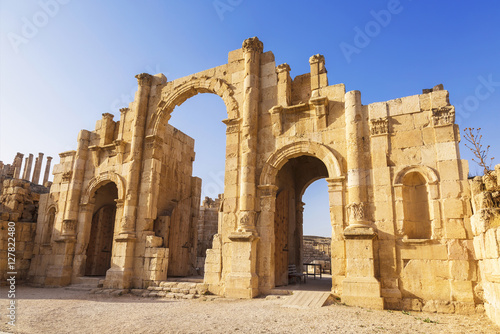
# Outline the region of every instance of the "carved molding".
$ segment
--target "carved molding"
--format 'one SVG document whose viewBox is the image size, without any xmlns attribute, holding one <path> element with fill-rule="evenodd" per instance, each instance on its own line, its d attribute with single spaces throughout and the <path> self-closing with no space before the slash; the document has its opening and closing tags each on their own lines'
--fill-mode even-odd
<svg viewBox="0 0 500 334">
<path fill-rule="evenodd" d="M 389 132 L 389 119 L 386 117 L 382 118 L 379 118 L 370 120 L 370 127 L 371 135 L 379 135 L 388 134 Z"/>
<path fill-rule="evenodd" d="M 223 123 L 226 124 L 227 128 L 226 129 L 226 134 L 238 133 L 240 130 L 241 119 L 239 118 L 235 118 L 237 119 L 229 119 L 223 120 Z"/>
</svg>

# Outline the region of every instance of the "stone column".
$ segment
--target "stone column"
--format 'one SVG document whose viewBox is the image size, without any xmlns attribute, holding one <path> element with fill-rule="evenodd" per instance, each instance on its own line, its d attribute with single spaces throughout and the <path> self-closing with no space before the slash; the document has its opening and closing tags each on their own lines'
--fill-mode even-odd
<svg viewBox="0 0 500 334">
<path fill-rule="evenodd" d="M 121 223 L 121 238 L 130 238 L 134 239 L 136 237 L 135 228 L 141 172 L 146 121 L 149 98 L 152 80 L 152 76 L 146 73 L 143 73 L 136 76 L 138 83 L 138 90 L 135 99 L 135 112 L 133 126 L 133 134 L 131 144 L 131 161 L 126 180 L 127 189 L 126 192 L 126 197 L 124 205 L 124 214 Z"/>
<path fill-rule="evenodd" d="M 33 161 L 33 154 L 30 153 L 26 164 L 25 167 L 23 174 L 23 179 L 29 181 L 30 178 L 32 165 Z"/>
<path fill-rule="evenodd" d="M 50 170 L 52 157 L 48 156 L 47 158 L 45 171 L 43 180 L 43 184 L 45 187 L 45 185 L 48 181 L 50 173 Z"/>
<path fill-rule="evenodd" d="M 14 178 L 19 179 L 22 165 L 22 160 L 24 156 L 24 154 L 18 152 L 15 157 L 14 162 L 12 166 L 14 167 Z"/>
<path fill-rule="evenodd" d="M 363 127 L 364 115 L 362 111 L 361 99 L 361 95 L 359 91 L 350 91 L 345 94 L 345 111 L 347 154 L 346 158 L 348 173 L 347 183 L 348 199 L 349 227 L 369 227 L 369 223 L 366 219 L 365 214 L 367 209 L 366 204 L 367 195 L 366 192 L 366 183 L 365 179 L 366 175 L 363 156 L 364 152 L 364 136 Z"/>
<path fill-rule="evenodd" d="M 32 183 L 37 184 L 39 183 L 40 174 L 41 172 L 41 168 L 43 160 L 43 153 L 39 153 L 38 156 L 38 158 L 36 158 L 34 170 L 32 179 Z"/>
<path fill-rule="evenodd" d="M 384 304 L 380 294 L 380 283 L 375 277 L 374 241 L 377 235 L 367 218 L 367 206 L 366 173 L 364 159 L 364 144 L 368 139 L 364 132 L 365 115 L 361 104 L 361 95 L 359 91 L 350 91 L 345 94 L 346 139 L 348 148 L 346 157 L 348 173 L 347 185 L 348 191 L 348 213 L 349 225 L 344 231 L 344 237 L 346 241 L 346 277 L 342 283 L 342 301 L 350 305 L 379 309 L 383 309 Z"/>
<path fill-rule="evenodd" d="M 256 176 L 255 170 L 256 168 L 257 143 L 258 117 L 260 93 L 260 56 L 263 51 L 263 44 L 258 38 L 254 37 L 244 41 L 242 46 L 243 50 L 245 66 L 242 117 L 241 136 L 242 140 L 241 145 L 240 190 L 239 208 L 240 212 L 238 228 L 238 232 L 251 232 L 255 231 L 255 214 Z"/>
</svg>

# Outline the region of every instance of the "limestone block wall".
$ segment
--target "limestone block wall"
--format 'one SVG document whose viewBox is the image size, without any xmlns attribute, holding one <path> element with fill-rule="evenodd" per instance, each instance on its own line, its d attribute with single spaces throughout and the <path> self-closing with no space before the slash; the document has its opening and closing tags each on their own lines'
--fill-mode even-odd
<svg viewBox="0 0 500 334">
<path fill-rule="evenodd" d="M 26 281 L 33 254 L 34 246 L 33 242 L 37 226 L 36 222 L 38 214 L 38 209 L 41 196 L 49 190 L 45 187 L 32 184 L 28 181 L 4 176 L 0 176 L 0 181 L 2 185 L 0 199 L 0 232 L 0 256 L 1 276 L 2 282 L 6 282 L 7 272 L 17 272 L 16 278 L 18 282 Z M 15 270 L 7 270 L 9 261 L 8 254 L 15 247 Z"/>
<path fill-rule="evenodd" d="M 470 181 L 472 193 L 472 205 L 474 214 L 471 217 L 474 236 L 474 248 L 476 257 L 479 263 L 479 269 L 481 285 L 477 287 L 478 291 L 478 296 L 483 299 L 486 313 L 495 323 L 500 325 L 500 230 L 500 165 L 497 165 L 494 171 L 485 176 L 480 176 L 476 177 Z"/>
<path fill-rule="evenodd" d="M 367 162 L 371 166 L 372 184 L 367 193 L 372 203 L 373 218 L 378 230 L 379 270 L 386 307 L 445 312 L 474 312 L 475 299 L 473 291 L 478 280 L 473 253 L 472 234 L 470 222 L 469 189 L 467 181 L 468 166 L 466 161 L 460 160 L 458 145 L 460 139 L 457 125 L 454 124 L 454 107 L 449 104 L 448 93 L 439 85 L 418 95 L 368 105 L 368 110 L 371 145 L 371 156 Z"/>
<path fill-rule="evenodd" d="M 208 197 L 205 198 L 200 209 L 198 224 L 197 260 L 197 268 L 200 268 L 200 272 L 204 272 L 204 267 L 207 250 L 211 248 L 214 235 L 218 233 L 218 229 L 219 213 L 222 199 L 222 195 L 215 199 L 215 200 Z"/>
</svg>

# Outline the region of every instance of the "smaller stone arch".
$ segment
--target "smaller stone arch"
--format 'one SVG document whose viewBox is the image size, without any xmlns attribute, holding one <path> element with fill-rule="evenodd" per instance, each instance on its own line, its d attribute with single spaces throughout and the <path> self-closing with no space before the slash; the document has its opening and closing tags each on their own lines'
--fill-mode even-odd
<svg viewBox="0 0 500 334">
<path fill-rule="evenodd" d="M 101 187 L 107 184 L 107 183 L 114 182 L 117 188 L 118 192 L 118 200 L 125 200 L 125 186 L 123 178 L 119 175 L 113 172 L 109 171 L 100 174 L 92 179 L 89 184 L 83 196 L 82 197 L 81 204 L 88 204 L 93 197 L 96 191 Z"/>
<path fill-rule="evenodd" d="M 226 81 L 222 79 L 204 76 L 198 77 L 194 76 L 190 80 L 175 87 L 171 91 L 164 96 L 158 104 L 158 110 L 153 117 L 148 127 L 152 130 L 154 135 L 158 133 L 161 125 L 165 123 L 165 119 L 170 115 L 176 106 L 179 106 L 188 99 L 200 93 L 212 93 L 220 96 L 223 100 L 226 106 L 229 119 L 236 119 L 239 117 L 238 104 L 234 96 L 234 90 L 228 85 Z"/>
<path fill-rule="evenodd" d="M 317 142 L 307 141 L 299 141 L 287 145 L 275 151 L 267 160 L 262 171 L 260 179 L 260 185 L 269 185 L 274 184 L 278 172 L 289 160 L 303 155 L 307 155 L 315 157 L 322 161 L 326 166 L 330 178 L 337 178 L 342 176 L 342 169 L 336 154 L 333 150 L 324 145 Z"/>
<path fill-rule="evenodd" d="M 394 185 L 402 185 L 404 177 L 408 174 L 413 172 L 417 172 L 421 174 L 429 185 L 434 185 L 438 183 L 439 179 L 438 173 L 433 169 L 427 166 L 423 165 L 414 165 L 408 166 L 403 168 L 397 172 L 394 181 Z"/>
</svg>

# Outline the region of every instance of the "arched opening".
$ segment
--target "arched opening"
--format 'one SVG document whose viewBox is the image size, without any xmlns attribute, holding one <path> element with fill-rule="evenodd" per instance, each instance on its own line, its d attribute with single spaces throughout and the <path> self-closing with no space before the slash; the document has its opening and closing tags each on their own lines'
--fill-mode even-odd
<svg viewBox="0 0 500 334">
<path fill-rule="evenodd" d="M 321 270 L 322 277 L 324 274 L 325 280 L 329 280 L 329 275 L 331 275 L 331 245 L 332 227 L 330 221 L 330 213 L 329 202 L 328 185 L 325 179 L 319 179 L 310 184 L 306 189 L 302 199 L 304 204 L 303 219 L 303 262 L 317 265 L 305 268 L 309 274 L 314 273 L 318 274 Z"/>
<path fill-rule="evenodd" d="M 56 210 L 53 206 L 47 213 L 46 225 L 45 226 L 42 235 L 42 244 L 45 245 L 49 245 L 51 241 L 52 237 L 52 233 L 53 231 L 55 218 Z"/>
<path fill-rule="evenodd" d="M 315 256 L 311 254 L 306 254 L 304 244 L 304 224 L 318 225 L 314 222 L 305 222 L 303 213 L 304 209 L 304 194 L 307 188 L 315 181 L 329 177 L 327 166 L 320 159 L 307 155 L 301 155 L 287 161 L 278 172 L 276 179 L 278 190 L 276 198 L 274 226 L 275 246 L 275 265 L 274 270 L 275 286 L 285 286 L 295 281 L 289 274 L 290 267 L 295 268 L 298 273 L 311 274 L 318 270 L 321 263 L 305 256 Z M 330 230 L 331 236 L 331 226 L 329 214 L 327 220 L 319 223 L 326 225 L 325 229 Z M 331 287 L 331 279 L 325 277 L 325 284 L 324 289 L 329 291 Z M 323 193 L 328 204 L 328 191 Z M 306 272 L 306 267 L 312 270 Z M 321 252 L 320 247 L 317 252 Z M 310 283 L 314 281 L 306 280 Z"/>
<path fill-rule="evenodd" d="M 160 187 L 158 201 L 158 216 L 154 223 L 155 235 L 163 237 L 164 247 L 169 249 L 167 277 L 182 277 L 202 275 L 207 247 L 212 244 L 209 238 L 218 232 L 218 217 L 219 195 L 224 192 L 226 126 L 222 122 L 227 116 L 225 103 L 220 97 L 213 94 L 195 94 L 195 97 L 189 97 L 174 109 L 163 134 L 164 150 L 173 150 L 163 156 L 176 156 L 176 161 L 163 161 L 160 176 Z M 217 203 L 205 208 L 204 215 L 198 216 L 201 201 Z M 198 252 L 198 247 L 204 248 L 204 252 Z M 186 130 L 185 134 L 180 131 Z"/>
<path fill-rule="evenodd" d="M 89 242 L 87 248 L 86 255 L 85 276 L 105 276 L 107 271 L 111 266 L 112 249 L 114 237 L 114 233 L 116 210 L 116 204 L 115 200 L 118 199 L 118 190 L 115 183 L 109 182 L 95 191 L 94 198 L 94 202 Z"/>
<path fill-rule="evenodd" d="M 402 180 L 403 188 L 403 203 L 404 223 L 403 221 L 404 234 L 410 239 L 427 239 L 431 238 L 431 222 L 429 210 L 429 199 L 427 183 L 425 178 L 418 172 L 410 172 L 405 175 Z"/>
</svg>

